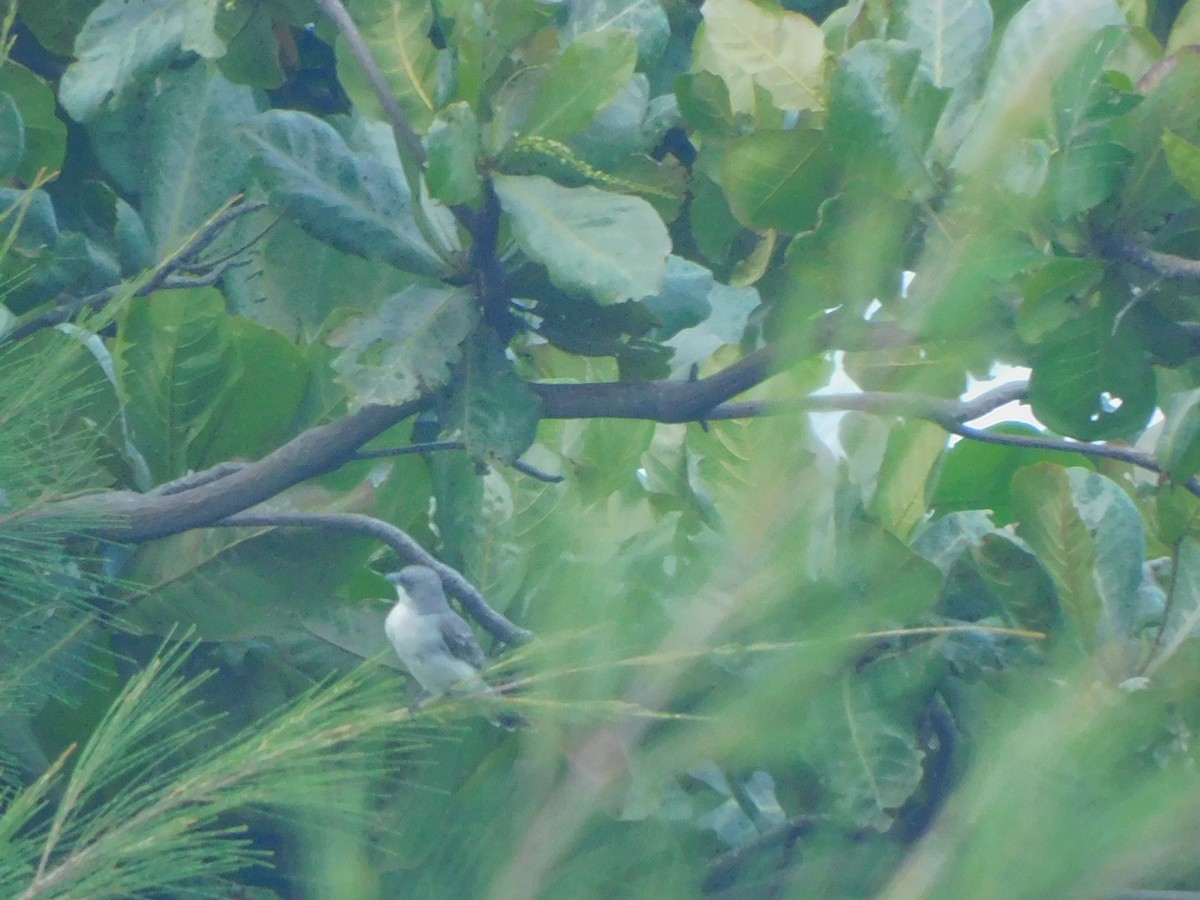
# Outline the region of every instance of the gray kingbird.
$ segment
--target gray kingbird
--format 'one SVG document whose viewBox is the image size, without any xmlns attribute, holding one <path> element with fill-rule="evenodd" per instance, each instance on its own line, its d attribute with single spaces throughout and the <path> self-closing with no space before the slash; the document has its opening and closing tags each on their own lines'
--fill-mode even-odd
<svg viewBox="0 0 1200 900">
<path fill-rule="evenodd" d="M 396 586 L 397 602 L 386 618 L 385 632 L 401 661 L 425 692 L 430 695 L 463 694 L 496 695 L 495 691 L 478 673 L 487 663 L 486 657 L 469 625 L 448 604 L 440 577 L 433 569 L 420 565 L 412 565 L 384 577 Z M 519 715 L 509 713 L 491 717 L 494 724 L 511 729 L 526 724 Z"/>
</svg>

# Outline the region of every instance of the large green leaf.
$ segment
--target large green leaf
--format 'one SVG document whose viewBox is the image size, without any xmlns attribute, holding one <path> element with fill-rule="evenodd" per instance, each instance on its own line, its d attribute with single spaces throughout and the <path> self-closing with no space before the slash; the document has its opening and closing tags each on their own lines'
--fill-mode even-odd
<svg viewBox="0 0 1200 900">
<path fill-rule="evenodd" d="M 654 62 L 665 48 L 670 32 L 670 25 L 667 14 L 658 0 L 572 0 L 568 19 L 563 34 L 569 39 L 588 32 L 606 29 L 617 29 L 632 35 L 636 42 L 637 52 L 644 67 Z"/>
<path fill-rule="evenodd" d="M 0 179 L 7 181 L 16 171 L 26 152 L 26 136 L 21 114 L 14 99 L 7 93 L 0 91 Z"/>
<path fill-rule="evenodd" d="M 1022 301 L 1017 313 L 1016 328 L 1021 338 L 1031 344 L 1038 344 L 1050 333 L 1078 314 L 1079 299 L 1094 287 L 1103 275 L 1104 265 L 1098 260 L 1075 257 L 1053 257 L 1025 279 L 1022 285 Z"/>
<path fill-rule="evenodd" d="M 914 667 L 914 659 L 901 657 L 878 661 L 864 671 L 845 676 L 829 685 L 811 706 L 808 713 L 815 731 L 810 747 L 801 748 L 805 759 L 817 765 L 826 779 L 838 820 L 847 827 L 887 832 L 897 811 L 911 798 L 922 780 L 924 752 L 917 739 L 914 723 L 920 692 L 908 670 Z M 904 697 L 906 691 L 914 691 L 914 696 Z"/>
<path fill-rule="evenodd" d="M 40 45 L 60 57 L 68 58 L 74 53 L 76 36 L 97 4 L 97 0 L 39 0 L 39 2 L 23 4 L 20 13 L 21 22 L 28 27 Z"/>
<path fill-rule="evenodd" d="M 993 21 L 992 9 L 987 0 L 901 0 L 897 5 L 889 34 L 921 50 L 921 69 L 935 87 L 955 89 L 967 87 L 976 79 L 990 44 Z"/>
<path fill-rule="evenodd" d="M 1116 320 L 1109 304 L 1103 304 L 1066 323 L 1047 338 L 1035 354 L 1029 397 L 1035 416 L 1052 430 L 1083 440 L 1097 440 L 1135 435 L 1146 425 L 1155 408 L 1156 390 L 1152 369 L 1142 337 L 1131 327 Z"/>
<path fill-rule="evenodd" d="M 339 379 L 349 392 L 352 405 L 357 407 L 372 404 L 401 404 L 446 383 L 450 379 L 451 368 L 461 356 L 461 343 L 475 326 L 476 314 L 469 292 L 464 289 L 436 288 L 413 286 L 383 301 L 377 311 L 352 318 L 333 331 L 327 342 L 341 351 L 332 363 Z"/>
<path fill-rule="evenodd" d="M 943 429 L 929 422 L 915 422 L 891 431 L 880 470 L 871 508 L 883 525 L 903 539 L 907 538 L 915 525 L 924 517 L 927 507 L 927 495 L 933 469 L 946 448 L 947 438 Z"/>
<path fill-rule="evenodd" d="M 929 504 L 940 513 L 973 510 L 992 510 L 996 522 L 1004 526 L 1013 521 L 1010 482 L 1016 471 L 1042 461 L 1055 461 L 1062 465 L 1092 467 L 1087 457 L 1077 454 L 1065 454 L 1060 451 L 1019 448 L 963 439 L 950 448 L 938 473 L 936 486 Z M 1004 422 L 986 429 L 997 434 L 1038 437 L 1044 434 L 1029 424 L 1018 422 Z"/>
<path fill-rule="evenodd" d="M 283 335 L 241 317 L 230 319 L 230 341 L 238 362 L 238 376 L 230 388 L 221 395 L 219 403 L 191 444 L 188 461 L 192 468 L 199 470 L 236 457 L 256 459 L 267 454 L 288 437 L 307 389 L 309 367 L 301 351 Z"/>
<path fill-rule="evenodd" d="M 442 431 L 446 437 L 463 441 L 469 454 L 477 460 L 493 460 L 510 464 L 529 448 L 536 436 L 539 413 L 538 400 L 514 369 L 491 329 L 476 333 L 469 342 L 456 368 L 452 389 L 445 406 Z"/>
<path fill-rule="evenodd" d="M 1138 595 L 1144 576 L 1145 539 L 1141 518 L 1131 499 L 1116 483 L 1092 471 L 1043 463 L 1017 472 L 1013 479 L 1013 503 L 1018 523 L 1018 534 L 1026 541 L 1055 582 L 1062 610 L 1082 646 L 1091 648 L 1132 638 L 1138 627 Z"/>
<path fill-rule="evenodd" d="M 340 135 L 330 126 L 309 114 L 285 110 L 270 110 L 242 127 L 253 153 L 252 170 L 268 192 L 273 204 L 315 237 L 345 251 L 368 258 L 382 259 L 405 270 L 428 275 L 446 274 L 448 266 L 440 252 L 429 245 L 411 218 L 411 195 L 398 166 L 388 165 L 374 158 L 352 152 Z"/>
<path fill-rule="evenodd" d="M 32 182 L 40 169 L 55 171 L 61 169 L 66 151 L 67 132 L 65 123 L 58 117 L 53 88 L 42 78 L 12 60 L 7 60 L 0 69 L 0 89 L 11 97 L 20 113 L 24 131 L 25 151 L 15 173 L 26 182 Z"/>
<path fill-rule="evenodd" d="M 1168 130 L 1164 130 L 1162 137 L 1163 150 L 1168 166 L 1178 182 L 1193 198 L 1200 199 L 1200 147 Z"/>
<path fill-rule="evenodd" d="M 433 19 L 431 4 L 418 0 L 357 0 L 350 5 L 350 11 L 387 83 L 415 130 L 422 133 L 427 129 L 438 107 L 438 51 L 430 40 L 429 34 Z M 344 38 L 339 36 L 336 45 L 338 75 L 342 85 L 358 109 L 380 119 L 386 119 L 362 68 L 351 52 Z"/>
<path fill-rule="evenodd" d="M 247 187 L 246 152 L 233 131 L 261 111 L 252 90 L 233 85 L 222 76 L 214 64 L 198 63 L 182 71 L 169 71 L 160 78 L 161 88 L 148 104 L 144 135 L 146 159 L 142 174 L 143 196 L 141 211 L 154 243 L 156 258 L 162 258 L 179 247 L 190 234 L 202 225 L 213 213 Z"/>
<path fill-rule="evenodd" d="M 239 641 L 254 637 L 282 639 L 299 626 L 303 617 L 324 614 L 349 574 L 364 565 L 374 546 L 368 538 L 294 529 L 271 533 L 269 529 L 197 529 L 144 545 L 122 575 L 129 591 L 123 617 L 134 628 L 161 635 L 193 626 L 199 639 L 210 641 Z M 315 504 L 301 500 L 288 503 L 288 507 L 313 509 Z M 387 608 L 379 607 L 380 629 Z"/>
<path fill-rule="evenodd" d="M 667 230 L 651 205 L 639 198 L 606 192 L 592 187 L 565 188 L 544 177 L 499 175 L 494 178 L 495 189 L 519 245 L 531 258 L 545 266 L 554 283 L 565 290 L 585 292 L 604 305 L 657 294 L 662 286 L 671 242 Z"/>
<path fill-rule="evenodd" d="M 1081 48 L 1054 86 L 1052 94 L 1059 151 L 1051 158 L 1047 182 L 1054 212 L 1061 221 L 1090 209 L 1107 199 L 1121 179 L 1131 152 L 1120 143 L 1111 122 L 1138 102 L 1136 94 L 1119 90 L 1105 71 L 1112 56 L 1129 42 L 1125 29 L 1107 28 L 1093 35 Z"/>
<path fill-rule="evenodd" d="M 1155 449 L 1155 455 L 1166 472 L 1177 482 L 1183 482 L 1200 471 L 1200 395 L 1200 388 L 1178 393 L 1170 397 L 1166 410 L 1166 418 Z"/>
<path fill-rule="evenodd" d="M 233 311 L 254 319 L 294 339 L 311 340 L 336 309 L 373 310 L 384 300 L 411 284 L 414 277 L 380 260 L 370 260 L 341 251 L 316 239 L 289 220 L 278 221 L 274 212 L 266 211 L 244 217 L 235 226 L 237 240 L 253 242 L 246 252 L 252 264 L 231 270 L 223 279 L 226 293 Z M 356 290 L 348 293 L 344 290 L 346 284 L 353 284 Z"/>
<path fill-rule="evenodd" d="M 577 132 L 589 123 L 599 111 L 610 103 L 630 80 L 637 60 L 636 46 L 631 35 L 623 30 L 605 29 L 583 34 L 576 38 L 550 66 L 529 111 L 526 127 L 527 134 L 554 139 L 565 138 Z"/>
<path fill-rule="evenodd" d="M 760 131 L 731 141 L 721 164 L 721 182 L 731 209 L 742 223 L 755 229 L 775 229 L 790 233 L 808 230 L 816 224 L 820 206 L 836 190 L 836 167 L 825 146 L 824 131 L 797 128 L 789 131 Z"/>
<path fill-rule="evenodd" d="M 132 441 L 148 463 L 157 483 L 183 475 L 188 470 L 189 448 L 237 380 L 239 368 L 221 295 L 213 288 L 161 291 L 148 297 L 134 299 L 120 322 L 118 338 L 120 377 Z"/>
<path fill-rule="evenodd" d="M 426 178 L 431 195 L 447 205 L 472 203 L 482 195 L 482 178 L 478 169 L 481 155 L 479 127 L 473 111 L 467 103 L 457 102 L 440 111 L 431 126 L 426 139 L 428 158 Z"/>
<path fill-rule="evenodd" d="M 72 118 L 82 122 L 91 118 L 106 104 L 177 58 L 181 52 L 193 51 L 209 59 L 225 53 L 225 44 L 215 35 L 214 24 L 219 0 L 104 0 L 88 17 L 75 42 L 75 61 L 68 67 L 61 80 L 59 100 Z"/>
<path fill-rule="evenodd" d="M 1010 145 L 1014 137 L 1024 136 L 1047 114 L 1050 90 L 1075 54 L 1096 32 L 1108 26 L 1125 26 L 1125 19 L 1115 0 L 1032 0 L 1018 11 L 1008 23 L 995 54 L 981 106 L 972 129 L 955 157 L 955 168 L 975 172 L 995 163 L 997 152 Z"/>
<path fill-rule="evenodd" d="M 788 110 L 822 109 L 824 105 L 823 67 L 825 55 L 824 37 L 820 28 L 804 15 L 745 0 L 706 0 L 701 10 L 705 20 L 696 35 L 694 68 L 715 73 L 726 82 L 734 111 L 746 113 L 756 110 L 755 88 L 766 89 L 777 107 Z"/>
<path fill-rule="evenodd" d="M 276 89 L 283 85 L 287 76 L 281 63 L 284 54 L 274 31 L 282 9 L 270 0 L 252 3 L 221 3 L 215 23 L 216 34 L 227 44 L 227 52 L 216 61 L 223 75 L 233 83 L 268 90 Z"/>
<path fill-rule="evenodd" d="M 927 196 L 934 186 L 926 154 L 949 93 L 933 86 L 919 65 L 920 52 L 896 41 L 863 41 L 844 55 L 830 82 L 830 114 L 828 128 L 831 151 L 858 177 L 872 182 L 901 199 L 911 194 Z"/>
</svg>

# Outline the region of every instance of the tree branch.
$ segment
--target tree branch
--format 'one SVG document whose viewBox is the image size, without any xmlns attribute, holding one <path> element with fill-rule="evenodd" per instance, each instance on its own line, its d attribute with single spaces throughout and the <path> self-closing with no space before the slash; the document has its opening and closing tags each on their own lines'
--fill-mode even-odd
<svg viewBox="0 0 1200 900">
<path fill-rule="evenodd" d="M 370 86 L 392 128 L 400 151 L 412 160 L 418 169 L 425 165 L 426 154 L 422 143 L 399 104 L 358 28 L 340 0 L 316 0 L 318 6 L 333 22 L 344 39 L 351 53 L 366 75 Z M 419 201 L 420 182 L 409 185 L 416 205 Z"/>
<path fill-rule="evenodd" d="M 265 203 L 239 203 L 235 200 L 217 212 L 175 252 L 160 262 L 141 285 L 132 290 L 132 296 L 143 297 L 162 289 L 200 287 L 214 284 L 237 263 L 227 259 L 203 263 L 199 258 L 237 217 L 265 208 Z M 17 342 L 40 330 L 64 323 L 85 310 L 100 310 L 130 288 L 130 284 L 117 284 L 81 298 L 69 299 L 50 309 L 35 315 L 0 337 L 0 346 Z"/>
<path fill-rule="evenodd" d="M 1119 235 L 1109 234 L 1102 234 L 1095 237 L 1096 247 L 1104 257 L 1133 264 L 1165 278 L 1194 281 L 1200 280 L 1200 260 L 1180 256 L 1151 250 L 1141 243 Z"/>
<path fill-rule="evenodd" d="M 584 384 L 548 384 L 532 383 L 528 386 L 541 400 L 543 418 L 618 418 L 641 419 L 670 423 L 688 422 L 710 418 L 709 413 L 721 403 L 759 384 L 774 374 L 774 349 L 767 347 L 756 351 L 713 376 L 695 381 L 616 382 Z"/>
<path fill-rule="evenodd" d="M 351 513 L 310 513 L 278 511 L 236 513 L 213 524 L 220 527 L 303 527 L 366 535 L 385 543 L 410 562 L 426 566 L 438 572 L 449 593 L 458 599 L 467 613 L 496 638 L 506 643 L 519 643 L 531 639 L 531 633 L 515 624 L 491 607 L 481 593 L 457 570 L 433 557 L 414 539 L 402 530 L 384 521 L 367 515 Z"/>
<path fill-rule="evenodd" d="M 33 518 L 65 518 L 83 523 L 82 530 L 95 537 L 116 542 L 138 542 L 160 538 L 198 527 L 206 527 L 267 500 L 293 485 L 340 468 L 358 448 L 386 429 L 429 406 L 431 398 L 423 398 L 401 406 L 369 406 L 333 422 L 307 430 L 262 459 L 222 473 L 221 477 L 205 478 L 204 472 L 193 476 L 196 486 L 172 492 L 150 492 L 116 491 L 71 499 L 31 512 Z"/>
</svg>

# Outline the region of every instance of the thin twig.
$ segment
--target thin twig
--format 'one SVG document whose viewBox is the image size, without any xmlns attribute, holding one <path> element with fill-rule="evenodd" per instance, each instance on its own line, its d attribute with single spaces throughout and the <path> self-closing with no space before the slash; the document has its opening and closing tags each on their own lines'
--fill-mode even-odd
<svg viewBox="0 0 1200 900">
<path fill-rule="evenodd" d="M 143 297 L 162 289 L 205 287 L 215 284 L 227 271 L 241 263 L 230 261 L 220 264 L 198 261 L 199 254 L 206 250 L 235 219 L 265 207 L 264 203 L 232 203 L 217 212 L 175 252 L 163 259 L 145 280 L 130 292 L 132 296 Z M 131 288 L 129 284 L 118 284 L 80 298 L 70 299 L 25 321 L 0 337 L 0 347 L 21 340 L 40 330 L 67 322 L 85 310 L 99 311 Z"/>
<path fill-rule="evenodd" d="M 348 48 L 366 75 L 370 86 L 393 130 L 398 147 L 409 156 L 418 169 L 425 165 L 426 153 L 419 137 L 413 129 L 357 26 L 340 0 L 317 0 L 317 4 L 332 21 L 346 42 Z M 414 198 L 414 205 L 418 202 L 420 184 L 412 182 L 409 186 Z"/>
</svg>

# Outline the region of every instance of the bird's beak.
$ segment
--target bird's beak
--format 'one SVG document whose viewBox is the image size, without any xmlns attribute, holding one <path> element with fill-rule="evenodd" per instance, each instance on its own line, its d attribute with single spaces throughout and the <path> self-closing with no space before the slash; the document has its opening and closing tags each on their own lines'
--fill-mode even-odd
<svg viewBox="0 0 1200 900">
<path fill-rule="evenodd" d="M 400 572 L 391 572 L 384 575 L 385 579 L 394 584 L 398 585 L 400 582 Z"/>
</svg>

